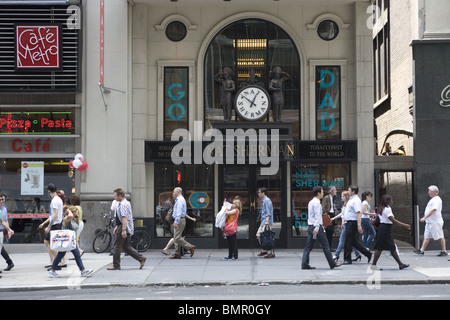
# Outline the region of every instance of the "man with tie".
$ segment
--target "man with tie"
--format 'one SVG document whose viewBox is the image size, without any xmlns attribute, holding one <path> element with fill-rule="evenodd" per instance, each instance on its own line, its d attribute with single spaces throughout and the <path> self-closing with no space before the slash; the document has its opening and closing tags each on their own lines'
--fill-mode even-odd
<svg viewBox="0 0 450 320">
<path fill-rule="evenodd" d="M 114 192 L 114 198 L 117 204 L 115 211 L 115 227 L 113 231 L 115 238 L 113 249 L 113 266 L 106 268 L 109 270 L 120 270 L 120 258 L 122 250 L 129 255 L 140 262 L 140 269 L 142 269 L 145 263 L 146 259 L 143 255 L 137 252 L 131 245 L 131 237 L 134 233 L 134 229 L 132 211 L 130 202 L 126 199 L 124 190 L 120 189 L 116 189 Z"/>
<path fill-rule="evenodd" d="M 190 252 L 191 257 L 194 255 L 195 247 L 184 239 L 182 235 L 184 230 L 186 226 L 186 218 L 187 208 L 186 201 L 182 194 L 182 190 L 180 187 L 176 187 L 173 191 L 172 195 L 175 200 L 175 203 L 173 207 L 173 212 L 172 216 L 174 220 L 173 228 L 174 228 L 175 254 L 169 258 L 172 259 L 181 259 L 181 247 Z"/>
</svg>

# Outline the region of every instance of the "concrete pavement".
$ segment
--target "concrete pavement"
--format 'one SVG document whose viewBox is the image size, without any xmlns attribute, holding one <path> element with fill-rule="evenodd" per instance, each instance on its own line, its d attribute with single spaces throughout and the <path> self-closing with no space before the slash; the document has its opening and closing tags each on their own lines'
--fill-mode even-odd
<svg viewBox="0 0 450 320">
<path fill-rule="evenodd" d="M 321 249 L 314 249 L 310 256 L 310 265 L 317 268 L 313 270 L 301 270 L 302 249 L 281 249 L 276 251 L 276 258 L 272 259 L 257 257 L 259 250 L 253 249 L 240 249 L 238 261 L 224 261 L 223 257 L 227 256 L 227 249 L 197 249 L 191 259 L 188 254 L 180 260 L 171 260 L 158 249 L 152 249 L 144 253 L 147 259 L 144 269 L 139 270 L 139 263 L 130 257 L 122 256 L 122 269 L 118 271 L 110 271 L 105 269 L 112 264 L 112 257 L 107 254 L 85 253 L 82 258 L 85 267 L 95 269 L 88 278 L 82 278 L 74 260 L 67 260 L 68 267 L 57 271 L 61 278 L 48 278 L 45 266 L 50 263 L 49 258 L 44 245 L 27 245 L 26 249 L 21 248 L 16 244 L 5 245 L 15 265 L 10 272 L 3 271 L 0 281 L 0 295 L 9 291 L 58 289 L 103 288 L 114 286 L 153 286 L 236 285 L 304 284 L 364 284 L 373 289 L 385 284 L 409 284 L 450 283 L 450 262 L 447 257 L 437 257 L 438 251 L 426 251 L 424 256 L 415 255 L 412 247 L 400 247 L 400 257 L 403 262 L 410 265 L 409 269 L 399 270 L 395 260 L 384 251 L 377 264 L 383 271 L 374 271 L 370 269 L 365 256 L 361 261 L 330 270 Z M 7 266 L 2 258 L 0 265 L 2 270 Z M 71 258 L 73 254 L 69 252 L 66 257 Z"/>
</svg>

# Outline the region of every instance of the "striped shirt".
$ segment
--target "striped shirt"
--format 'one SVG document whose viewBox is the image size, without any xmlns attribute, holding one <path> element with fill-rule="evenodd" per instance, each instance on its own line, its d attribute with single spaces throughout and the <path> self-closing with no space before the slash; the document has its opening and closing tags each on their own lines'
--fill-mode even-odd
<svg viewBox="0 0 450 320">
<path fill-rule="evenodd" d="M 127 217 L 127 224 L 126 229 L 128 234 L 133 235 L 134 233 L 134 226 L 132 212 L 131 204 L 128 200 L 124 199 L 120 202 L 118 202 L 115 212 L 115 216 L 122 224 L 122 219 L 123 217 Z"/>
</svg>

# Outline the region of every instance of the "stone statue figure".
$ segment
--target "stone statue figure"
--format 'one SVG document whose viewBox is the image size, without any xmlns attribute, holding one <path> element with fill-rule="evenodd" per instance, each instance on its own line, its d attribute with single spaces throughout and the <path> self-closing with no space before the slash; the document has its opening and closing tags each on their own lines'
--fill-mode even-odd
<svg viewBox="0 0 450 320">
<path fill-rule="evenodd" d="M 232 94 L 235 90 L 235 84 L 233 80 L 232 81 L 233 76 L 233 72 L 231 68 L 225 67 L 222 72 L 217 73 L 215 76 L 215 81 L 220 84 L 221 92 L 220 105 L 223 110 L 224 121 L 227 122 L 231 120 L 232 115 L 233 103 Z"/>
<path fill-rule="evenodd" d="M 282 110 L 284 106 L 284 98 L 283 91 L 284 82 L 290 79 L 290 74 L 283 72 L 281 68 L 277 66 L 271 71 L 270 76 L 271 80 L 269 84 L 269 90 L 272 94 L 272 112 L 273 118 L 275 122 L 281 122 L 281 116 Z"/>
</svg>

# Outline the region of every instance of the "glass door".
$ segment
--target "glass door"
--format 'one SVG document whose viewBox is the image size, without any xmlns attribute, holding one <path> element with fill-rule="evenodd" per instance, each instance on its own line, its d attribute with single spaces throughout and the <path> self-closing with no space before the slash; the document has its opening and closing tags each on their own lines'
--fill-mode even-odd
<svg viewBox="0 0 450 320">
<path fill-rule="evenodd" d="M 268 195 L 272 202 L 274 211 L 274 224 L 273 229 L 276 233 L 276 239 L 281 239 L 282 222 L 284 218 L 281 213 L 283 205 L 281 183 L 281 168 L 277 175 L 267 176 L 260 175 L 260 167 L 254 166 L 221 166 L 219 172 L 222 183 L 220 183 L 221 187 L 219 198 L 220 206 L 225 198 L 230 204 L 235 198 L 239 198 L 242 204 L 242 212 L 238 220 L 237 239 L 239 248 L 258 248 L 259 244 L 256 238 L 256 233 L 261 223 L 261 199 L 259 199 L 257 194 L 258 188 L 264 187 L 269 190 Z M 219 247 L 227 247 L 227 243 L 223 238 L 221 229 L 219 232 Z"/>
</svg>

